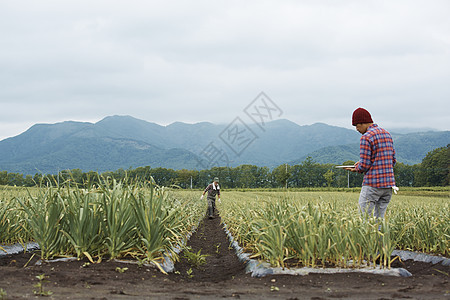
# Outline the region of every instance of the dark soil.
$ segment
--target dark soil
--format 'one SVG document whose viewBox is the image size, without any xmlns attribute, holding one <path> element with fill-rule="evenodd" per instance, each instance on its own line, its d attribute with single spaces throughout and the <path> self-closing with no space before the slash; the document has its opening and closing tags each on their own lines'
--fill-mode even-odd
<svg viewBox="0 0 450 300">
<path fill-rule="evenodd" d="M 339 274 L 314 274 L 305 276 L 273 275 L 261 278 L 254 278 L 245 273 L 245 266 L 239 262 L 220 224 L 220 218 L 216 216 L 213 220 L 205 218 L 187 245 L 191 248 L 190 252 L 206 255 L 206 264 L 196 267 L 189 263 L 182 253 L 180 262 L 175 265 L 176 271 L 168 275 L 164 275 L 155 268 L 109 261 L 104 261 L 99 264 L 86 264 L 88 261 L 54 262 L 36 266 L 37 254 L 30 260 L 33 254 L 29 253 L 6 256 L 0 256 L 0 288 L 8 295 L 3 299 L 25 299 L 37 297 L 33 292 L 38 290 L 34 286 L 39 280 L 34 276 L 44 274 L 48 277 L 43 290 L 54 293 L 49 298 L 58 299 L 199 299 L 224 298 L 249 299 L 426 299 L 450 299 L 449 267 L 409 261 L 396 263 L 411 272 L 413 276 L 406 278 L 357 273 Z M 117 268 L 121 268 L 124 272 L 118 272 Z M 0 289 L 0 300 L 3 293 Z"/>
</svg>

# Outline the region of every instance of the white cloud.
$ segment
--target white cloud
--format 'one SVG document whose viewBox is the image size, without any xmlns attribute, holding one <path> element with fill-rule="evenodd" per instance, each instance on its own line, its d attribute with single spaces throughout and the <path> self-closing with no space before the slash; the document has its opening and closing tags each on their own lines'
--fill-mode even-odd
<svg viewBox="0 0 450 300">
<path fill-rule="evenodd" d="M 108 115 L 125 114 L 162 124 L 178 121 L 194 122 L 203 121 L 228 123 L 261 91 L 265 91 L 283 109 L 285 117 L 301 124 L 320 122 L 349 127 L 351 112 L 358 106 L 369 108 L 375 117 L 390 126 L 431 127 L 448 130 L 450 66 L 450 21 L 447 15 L 450 5 L 449 1 L 325 1 L 223 1 L 95 1 L 8 0 L 0 2 L 0 119 L 3 124 L 0 139 L 21 133 L 32 123 L 67 120 L 96 121 Z"/>
</svg>

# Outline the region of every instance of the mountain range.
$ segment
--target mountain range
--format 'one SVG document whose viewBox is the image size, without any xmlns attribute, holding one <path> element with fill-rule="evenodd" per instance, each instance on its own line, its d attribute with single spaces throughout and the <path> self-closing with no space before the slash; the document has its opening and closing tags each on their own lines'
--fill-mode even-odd
<svg viewBox="0 0 450 300">
<path fill-rule="evenodd" d="M 229 124 L 214 124 L 206 122 L 191 124 L 177 122 L 164 126 L 127 116 L 109 116 L 95 123 L 68 121 L 52 124 L 35 124 L 22 134 L 0 141 L 0 170 L 24 174 L 47 173 L 55 173 L 60 170 L 80 168 L 84 171 L 97 171 L 101 172 L 145 166 L 179 169 L 206 169 L 216 165 L 237 166 L 243 164 L 274 167 L 284 163 L 299 164 L 309 155 L 318 163 L 342 164 L 345 160 L 358 160 L 360 134 L 354 130 L 318 123 L 302 126 L 285 119 L 276 120 L 262 124 L 246 123 L 239 118 Z M 446 146 L 450 141 L 450 131 L 431 131 L 427 132 L 401 134 L 392 133 L 398 161 L 408 164 L 419 163 L 428 152 L 438 147 Z"/>
</svg>

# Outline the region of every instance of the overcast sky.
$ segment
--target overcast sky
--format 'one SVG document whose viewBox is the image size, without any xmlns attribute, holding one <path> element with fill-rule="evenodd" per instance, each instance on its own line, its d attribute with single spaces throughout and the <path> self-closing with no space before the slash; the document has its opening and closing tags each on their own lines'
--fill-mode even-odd
<svg viewBox="0 0 450 300">
<path fill-rule="evenodd" d="M 192 123 L 206 121 L 225 124 L 242 115 L 245 108 L 263 90 L 283 112 L 282 117 L 303 125 L 319 122 L 351 128 L 351 113 L 358 107 L 365 107 L 370 111 L 375 122 L 384 127 L 428 127 L 444 130 L 450 130 L 450 0 L 327 1 L 195 0 L 134 1 L 98 0 L 0 0 L 0 139 L 20 134 L 36 123 L 53 123 L 68 120 L 96 122 L 109 115 L 127 115 L 164 125 L 177 121 Z"/>
</svg>

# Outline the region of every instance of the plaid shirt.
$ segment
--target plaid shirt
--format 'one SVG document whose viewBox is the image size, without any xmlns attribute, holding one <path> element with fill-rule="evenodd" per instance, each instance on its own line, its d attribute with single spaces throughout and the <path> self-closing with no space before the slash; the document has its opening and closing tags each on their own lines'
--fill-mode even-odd
<svg viewBox="0 0 450 300">
<path fill-rule="evenodd" d="M 372 124 L 362 136 L 360 140 L 360 159 L 356 166 L 356 170 L 360 173 L 365 173 L 363 181 L 363 185 L 366 185 L 377 188 L 387 188 L 395 186 L 393 167 L 396 163 L 395 152 L 391 135 L 385 130 L 381 128 L 376 124 Z"/>
</svg>

